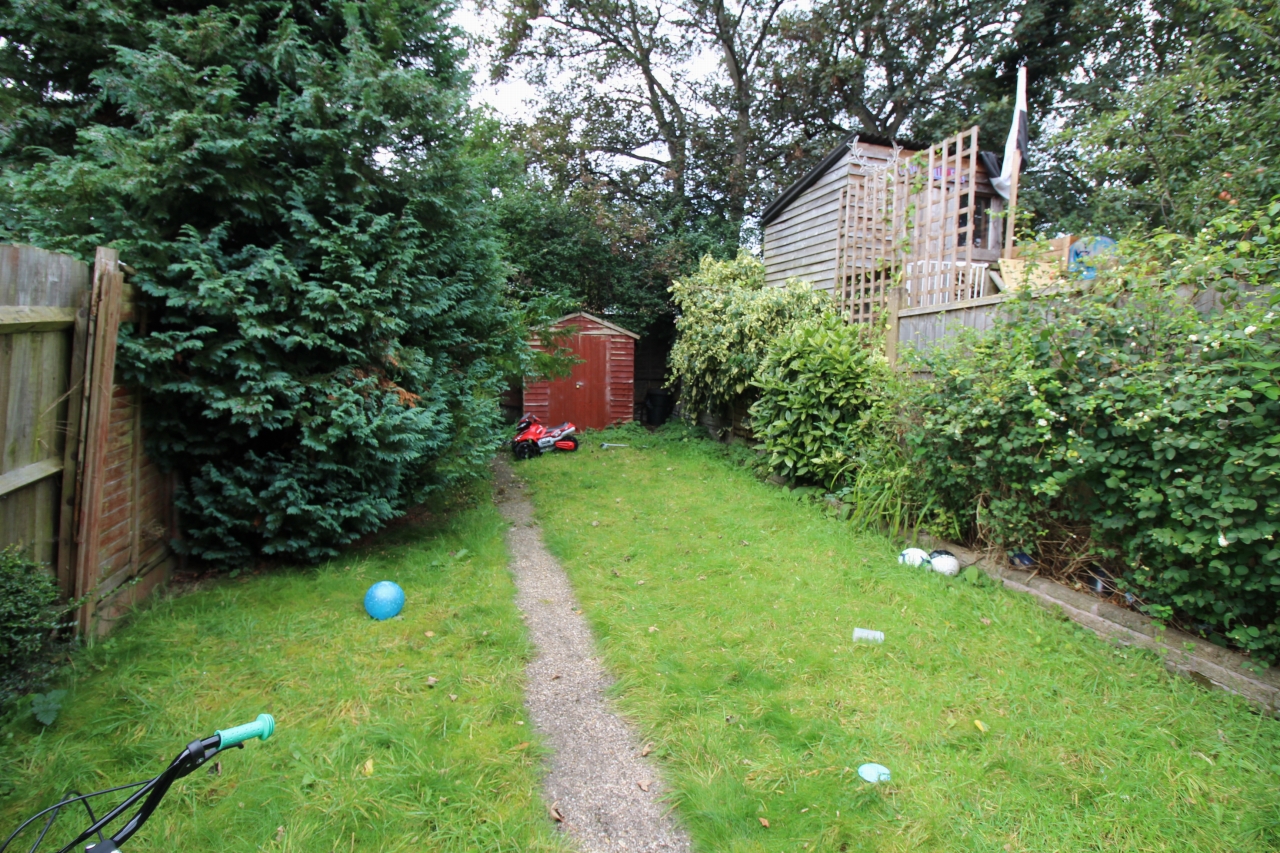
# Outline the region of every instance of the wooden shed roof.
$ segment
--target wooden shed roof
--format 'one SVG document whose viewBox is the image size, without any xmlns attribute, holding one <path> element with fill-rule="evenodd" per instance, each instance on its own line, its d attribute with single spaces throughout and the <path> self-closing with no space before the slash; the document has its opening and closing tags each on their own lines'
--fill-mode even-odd
<svg viewBox="0 0 1280 853">
<path fill-rule="evenodd" d="M 812 169 L 798 180 L 788 187 L 763 210 L 761 216 L 761 227 L 768 224 L 779 215 L 799 196 L 841 160 L 855 140 L 875 145 L 881 145 L 889 148 L 896 146 L 912 152 L 927 149 L 928 145 L 910 140 L 895 139 L 854 131 L 836 146 Z"/>
<path fill-rule="evenodd" d="M 640 335 L 608 321 L 602 319 L 586 312 L 580 311 L 568 314 L 556 320 L 552 325 L 559 326 L 571 319 L 581 317 L 591 321 L 610 330 L 630 337 L 635 340 L 639 340 Z"/>
</svg>

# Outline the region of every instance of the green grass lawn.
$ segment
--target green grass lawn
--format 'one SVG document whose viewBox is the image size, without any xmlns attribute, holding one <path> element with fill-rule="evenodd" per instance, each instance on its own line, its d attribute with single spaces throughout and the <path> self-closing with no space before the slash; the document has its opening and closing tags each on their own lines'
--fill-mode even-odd
<svg viewBox="0 0 1280 853">
<path fill-rule="evenodd" d="M 520 686 L 530 649 L 514 603 L 499 515 L 485 499 L 480 506 L 399 530 L 318 570 L 287 570 L 217 582 L 207 589 L 153 604 L 108 640 L 78 655 L 70 669 L 66 709 L 54 725 L 43 731 L 32 719 L 11 724 L 0 736 L 0 823 L 6 836 L 21 820 L 70 789 L 94 790 L 155 775 L 190 740 L 270 712 L 278 722 L 274 737 L 221 755 L 221 776 L 200 770 L 177 785 L 152 819 L 126 848 L 130 851 L 491 851 L 563 850 L 539 796 L 540 752 L 525 718 Z M 372 581 L 395 579 L 409 598 L 402 617 L 376 624 L 362 610 L 362 595 Z"/>
<path fill-rule="evenodd" d="M 1169 675 L 1150 653 L 1118 649 L 978 575 L 951 579 L 896 564 L 898 546 L 879 536 L 860 535 L 730 463 L 720 447 L 673 429 L 650 436 L 633 429 L 597 437 L 632 445 L 605 452 L 589 441 L 578 454 L 554 454 L 522 464 L 551 548 L 565 563 L 614 673 L 621 707 L 656 745 L 678 812 L 701 851 L 827 850 L 836 851 L 1274 851 L 1280 848 L 1280 722 L 1254 714 L 1242 701 Z M 872 787 L 857 778 L 856 767 L 872 760 L 890 767 L 893 782 Z M 854 626 L 885 631 L 884 645 L 853 644 Z"/>
</svg>

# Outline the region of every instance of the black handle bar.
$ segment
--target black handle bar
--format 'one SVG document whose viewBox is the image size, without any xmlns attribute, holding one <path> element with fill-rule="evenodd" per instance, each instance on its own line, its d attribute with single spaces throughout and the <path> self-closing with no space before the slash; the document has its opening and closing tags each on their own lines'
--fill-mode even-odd
<svg viewBox="0 0 1280 853">
<path fill-rule="evenodd" d="M 0 853 L 4 853 L 16 837 L 27 827 L 45 815 L 50 815 L 30 851 L 34 853 L 43 841 L 62 808 L 79 801 L 88 812 L 91 825 L 57 853 L 69 853 L 96 834 L 99 840 L 83 849 L 97 853 L 117 853 L 118 847 L 135 834 L 148 820 L 175 781 L 188 775 L 218 753 L 232 747 L 243 747 L 244 741 L 255 738 L 266 741 L 276 729 L 274 719 L 268 714 L 259 714 L 255 721 L 216 732 L 211 736 L 190 742 L 160 775 L 145 781 L 116 787 L 85 795 L 73 791 L 61 801 L 43 810 L 22 823 L 0 846 Z M 87 800 L 94 797 L 138 787 L 138 789 L 99 820 Z M 108 838 L 101 831 L 140 801 L 142 805 L 123 827 Z"/>
</svg>

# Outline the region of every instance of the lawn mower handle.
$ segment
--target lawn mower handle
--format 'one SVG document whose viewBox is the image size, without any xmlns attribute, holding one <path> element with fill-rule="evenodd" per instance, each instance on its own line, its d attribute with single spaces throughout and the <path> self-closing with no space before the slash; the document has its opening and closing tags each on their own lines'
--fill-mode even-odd
<svg viewBox="0 0 1280 853">
<path fill-rule="evenodd" d="M 256 737 L 264 741 L 268 739 L 274 731 L 275 725 L 274 718 L 268 714 L 260 714 L 254 721 L 225 730 L 219 730 L 215 733 L 220 737 L 220 748 L 225 749 Z"/>
<path fill-rule="evenodd" d="M 137 813 L 120 829 L 99 845 L 91 845 L 88 849 L 96 847 L 108 853 L 124 843 L 146 823 L 174 782 L 192 772 L 221 751 L 231 747 L 240 746 L 247 740 L 256 737 L 265 740 L 274 732 L 274 718 L 268 714 L 260 714 L 255 721 L 225 730 L 219 730 L 212 736 L 192 742 L 175 758 L 164 772 L 150 781 L 83 832 L 70 844 L 58 853 L 70 853 L 118 818 L 139 801 L 143 801 Z"/>
</svg>

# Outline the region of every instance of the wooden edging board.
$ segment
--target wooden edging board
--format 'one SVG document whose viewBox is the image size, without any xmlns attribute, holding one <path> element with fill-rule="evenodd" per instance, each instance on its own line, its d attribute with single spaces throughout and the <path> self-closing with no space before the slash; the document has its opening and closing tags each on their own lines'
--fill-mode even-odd
<svg viewBox="0 0 1280 853">
<path fill-rule="evenodd" d="M 1007 588 L 1031 595 L 1045 608 L 1059 610 L 1068 618 L 1088 628 L 1104 639 L 1154 651 L 1162 657 L 1168 671 L 1188 678 L 1209 689 L 1219 689 L 1240 695 L 1271 716 L 1280 717 L 1280 674 L 1274 667 L 1257 673 L 1245 668 L 1248 660 L 1244 655 L 1218 646 L 1174 628 L 1159 626 L 1149 617 L 1028 572 L 998 563 L 978 553 L 926 534 L 917 537 L 923 546 L 951 551 L 963 567 L 974 566 Z"/>
</svg>

